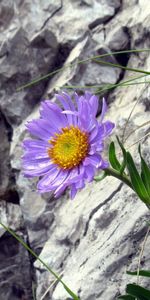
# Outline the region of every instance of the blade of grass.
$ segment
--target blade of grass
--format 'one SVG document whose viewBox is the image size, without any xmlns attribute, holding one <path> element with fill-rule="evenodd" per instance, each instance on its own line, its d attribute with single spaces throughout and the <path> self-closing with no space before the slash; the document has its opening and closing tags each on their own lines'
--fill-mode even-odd
<svg viewBox="0 0 150 300">
<path fill-rule="evenodd" d="M 47 289 L 40 299 L 41 300 L 43 300 L 50 290 L 57 282 L 59 280 L 55 279 L 52 283 Z M 58 276 L 62 278 L 62 277 L 63 273 Z"/>
<path fill-rule="evenodd" d="M 63 285 L 65 289 L 71 297 L 73 297 L 74 300 L 80 300 L 77 295 L 74 294 L 69 288 L 62 280 L 60 276 L 59 276 L 44 262 L 30 247 L 17 235 L 16 235 L 14 231 L 13 231 L 2 223 L 1 221 L 0 224 L 0 225 L 7 231 L 21 244 L 22 244 L 23 247 L 28 251 L 39 261 L 40 261 L 43 266 L 45 266 L 45 267 L 59 282 Z"/>
<path fill-rule="evenodd" d="M 92 59 L 93 61 L 101 64 L 109 66 L 114 67 L 120 68 L 124 70 L 131 71 L 139 73 L 143 73 L 149 75 L 150 75 L 150 72 L 148 71 L 146 71 L 139 69 L 126 67 L 119 64 L 116 64 L 108 62 L 102 61 L 103 60 Z"/>
<path fill-rule="evenodd" d="M 130 148 L 134 146 L 141 141 L 146 137 L 150 135 L 150 133 L 148 133 L 141 138 L 132 144 L 128 146 L 127 150 Z"/>
<path fill-rule="evenodd" d="M 121 86 L 125 84 L 126 83 L 139 79 L 150 75 L 145 74 L 147 75 L 145 75 L 139 76 L 130 78 L 130 79 L 123 81 L 119 83 L 113 84 L 105 84 L 101 86 L 97 85 L 92 85 L 88 86 L 90 85 L 85 86 L 75 85 L 64 85 L 63 88 L 68 89 L 88 89 L 92 88 L 93 89 L 97 89 L 95 88 L 100 89 L 96 92 L 99 93 L 100 93 L 106 90 L 113 89 L 113 88 Z"/>
<path fill-rule="evenodd" d="M 17 91 L 19 91 L 23 89 L 31 86 L 38 83 L 39 82 L 48 78 L 62 71 L 67 68 L 76 66 L 78 64 L 86 63 L 91 60 L 105 57 L 113 55 L 128 53 L 135 53 L 146 52 L 150 52 L 150 49 L 135 49 L 131 50 L 127 50 L 114 52 L 106 53 L 101 55 L 90 57 L 86 59 L 82 60 L 79 60 L 79 61 L 72 64 L 73 63 L 70 63 L 64 66 L 63 67 L 49 73 L 45 75 L 38 78 L 36 78 L 30 82 L 21 86 L 17 88 Z M 138 73 L 140 70 L 140 73 L 148 74 L 149 75 L 150 73 L 142 70 L 136 69 L 131 69 L 131 68 L 129 69 L 135 72 L 137 71 Z"/>
<path fill-rule="evenodd" d="M 124 144 L 124 140 L 127 127 L 132 114 L 136 106 L 140 100 L 141 99 L 137 99 L 137 100 L 134 105 L 130 112 L 130 113 L 124 127 L 122 137 L 122 144 Z"/>
<path fill-rule="evenodd" d="M 137 284 L 139 284 L 139 280 L 140 270 L 141 261 L 143 256 L 144 250 L 148 237 L 150 231 L 150 227 L 149 226 L 145 236 L 141 249 L 139 256 L 138 262 L 137 273 Z"/>
<path fill-rule="evenodd" d="M 148 122 L 145 122 L 138 126 L 135 130 L 131 131 L 129 135 L 125 138 L 124 142 L 126 142 L 131 135 L 141 128 L 150 124 L 150 121 L 146 121 Z"/>
<path fill-rule="evenodd" d="M 139 270 L 139 276 L 147 277 L 150 278 L 150 270 Z M 138 272 L 137 274 L 137 271 L 134 272 L 128 271 L 127 272 L 128 275 L 137 276 Z"/>
<path fill-rule="evenodd" d="M 146 74 L 146 75 L 139 76 L 132 79 L 131 79 L 117 83 L 118 84 L 112 84 L 111 86 L 111 84 L 106 87 L 106 86 L 99 91 L 96 92 L 100 94 L 102 93 L 107 90 L 108 90 L 118 87 L 126 86 L 131 85 L 131 84 L 126 84 L 132 81 L 134 81 L 141 78 L 148 76 L 150 76 Z M 132 85 L 136 84 L 140 84 L 136 82 L 134 84 L 133 82 Z"/>
<path fill-rule="evenodd" d="M 140 99 L 137 99 L 137 100 L 134 105 L 132 109 L 131 110 L 125 125 L 124 128 L 122 138 L 122 143 L 124 143 L 124 140 L 127 127 L 128 124 L 132 114 L 133 114 L 133 112 L 137 104 L 139 103 Z"/>
</svg>

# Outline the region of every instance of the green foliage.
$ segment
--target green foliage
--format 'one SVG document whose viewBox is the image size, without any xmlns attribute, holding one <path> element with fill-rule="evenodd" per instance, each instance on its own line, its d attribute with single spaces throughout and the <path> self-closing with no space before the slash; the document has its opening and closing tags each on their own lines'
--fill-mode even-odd
<svg viewBox="0 0 150 300">
<path fill-rule="evenodd" d="M 111 166 L 121 174 L 123 174 L 125 167 L 126 167 L 127 155 L 126 151 L 122 143 L 120 142 L 119 137 L 116 137 L 119 145 L 122 151 L 123 159 L 122 163 L 118 161 L 116 154 L 115 145 L 113 141 L 111 143 L 109 147 L 109 159 Z"/>
<path fill-rule="evenodd" d="M 121 295 L 123 296 L 119 296 L 118 299 L 131 300 L 135 300 L 136 298 L 134 296 L 128 295 Z"/>
<path fill-rule="evenodd" d="M 133 284 L 128 284 L 126 290 L 126 292 L 130 295 L 135 296 L 135 297 L 139 299 L 137 300 L 150 300 L 150 290 L 144 288 L 139 285 Z"/>
<path fill-rule="evenodd" d="M 119 139 L 119 138 L 120 137 L 116 136 L 118 143 L 122 151 L 123 159 L 122 166 L 121 164 L 120 174 L 122 174 L 123 173 L 126 166 L 127 160 L 127 156 L 126 151 L 123 145 Z"/>
<path fill-rule="evenodd" d="M 138 172 L 132 157 L 130 153 L 128 151 L 127 153 L 127 167 L 130 177 L 131 182 L 134 189 L 137 194 L 141 200 L 147 204 L 150 204 L 150 198 L 149 198 L 147 190 L 141 177 L 139 173 Z"/>
<path fill-rule="evenodd" d="M 117 136 L 117 140 L 122 152 L 123 159 L 122 162 L 119 161 L 116 154 L 115 146 L 114 142 L 111 142 L 109 149 L 109 159 L 112 169 L 106 169 L 105 171 L 106 175 L 110 175 L 115 177 L 119 179 L 125 183 L 133 189 L 141 200 L 149 207 L 150 205 L 150 169 L 142 156 L 140 146 L 139 147 L 139 151 L 141 162 L 141 172 L 139 173 L 137 169 L 132 156 L 130 152 L 126 151 L 123 145 Z M 128 173 L 127 175 L 125 171 L 125 170 L 125 168 Z"/>
<path fill-rule="evenodd" d="M 141 160 L 141 177 L 145 186 L 145 187 L 147 190 L 147 192 L 150 198 L 150 168 L 149 168 L 141 154 L 141 148 L 139 144 L 139 152 Z"/>
<path fill-rule="evenodd" d="M 126 291 L 127 295 L 122 295 L 117 298 L 119 299 L 134 300 L 150 300 L 150 290 L 143 287 L 137 284 L 128 284 L 126 288 Z M 140 271 L 131 272 L 127 271 L 127 274 L 133 276 L 141 276 L 150 278 L 150 270 L 138 270 Z"/>
<path fill-rule="evenodd" d="M 150 279 L 150 270 L 140 270 L 138 273 L 137 271 L 133 272 L 127 271 L 128 276 L 129 275 L 136 276 L 140 276 L 149 277 Z"/>
<path fill-rule="evenodd" d="M 2 223 L 1 221 L 0 224 L 5 230 L 6 230 L 19 242 L 20 242 L 25 249 L 30 252 L 33 256 L 34 257 L 41 262 L 46 269 L 57 279 L 57 281 L 61 283 L 67 292 L 72 298 L 74 300 L 80 300 L 76 294 L 74 294 L 74 292 L 70 290 L 70 288 L 62 281 L 61 277 L 48 266 L 34 251 L 13 231 Z"/>
<path fill-rule="evenodd" d="M 58 73 L 68 68 L 72 68 L 78 64 L 84 64 L 89 62 L 90 61 L 96 61 L 96 62 L 104 65 L 108 65 L 112 67 L 117 67 L 126 70 L 131 71 L 137 73 L 141 73 L 145 75 L 150 75 L 150 73 L 149 71 L 141 70 L 142 69 L 129 68 L 121 65 L 115 64 L 113 64 L 99 59 L 113 55 L 115 55 L 127 53 L 135 53 L 146 52 L 150 52 L 150 49 L 134 49 L 132 50 L 128 50 L 113 52 L 107 53 L 100 55 L 95 56 L 87 58 L 87 59 L 80 60 L 77 62 L 68 64 L 63 67 L 49 73 L 39 78 L 36 78 L 34 79 L 30 82 L 20 87 L 18 87 L 17 91 L 21 91 L 22 89 L 27 88 L 49 78 Z M 123 84 L 118 83 L 120 84 L 116 84 L 115 87 Z M 108 85 L 108 88 L 112 88 L 111 85 Z M 73 89 L 78 87 L 72 86 L 72 87 Z M 131 84 L 138 84 L 136 83 L 128 83 Z M 82 86 L 81 88 L 83 89 L 84 87 Z M 107 90 L 107 87 L 104 89 Z M 142 82 L 145 83 L 145 82 L 146 81 Z M 85 88 L 87 88 L 86 86 Z M 99 88 L 101 88 L 100 86 Z M 134 78 L 133 79 L 134 81 Z M 92 89 L 92 86 L 91 87 Z M 97 87 L 98 89 L 98 86 Z"/>
<path fill-rule="evenodd" d="M 116 170 L 120 172 L 121 168 L 121 165 L 117 158 L 115 148 L 115 143 L 113 141 L 110 143 L 109 150 L 109 160 L 112 167 Z"/>
</svg>

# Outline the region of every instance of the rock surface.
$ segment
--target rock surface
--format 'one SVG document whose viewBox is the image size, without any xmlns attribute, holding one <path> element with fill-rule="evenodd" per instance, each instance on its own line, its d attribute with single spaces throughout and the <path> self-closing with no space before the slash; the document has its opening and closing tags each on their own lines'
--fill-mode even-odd
<svg viewBox="0 0 150 300">
<path fill-rule="evenodd" d="M 85 189 L 78 193 L 74 201 L 70 201 L 67 192 L 59 200 L 55 200 L 52 194 L 40 195 L 36 192 L 36 180 L 28 180 L 23 177 L 21 170 L 22 141 L 27 135 L 24 125 L 27 121 L 38 117 L 39 102 L 46 97 L 55 101 L 54 92 L 75 85 L 79 92 L 83 90 L 83 86 L 99 85 L 102 90 L 106 84 L 114 84 L 129 80 L 131 76 L 138 77 L 142 75 L 105 65 L 105 62 L 116 64 L 121 64 L 130 68 L 149 70 L 150 56 L 148 52 L 134 53 L 130 54 L 105 56 L 103 64 L 90 58 L 95 56 L 120 50 L 150 48 L 149 37 L 149 29 L 150 17 L 148 10 L 149 0 L 130 1 L 108 0 L 82 0 L 32 1 L 24 0 L 11 1 L 1 0 L 0 5 L 0 164 L 0 221 L 12 229 L 53 269 L 63 276 L 64 282 L 84 300 L 115 300 L 120 293 L 124 292 L 126 283 L 133 280 L 126 275 L 126 267 L 136 269 L 140 248 L 147 230 L 145 221 L 149 216 L 147 208 L 137 198 L 134 193 L 116 179 L 108 178 L 99 183 L 90 183 Z M 34 260 L 24 248 L 0 226 L 0 290 L 1 300 L 33 300 L 33 289 L 37 300 L 63 300 L 70 299 L 61 285 L 56 283 L 49 289 L 54 279 L 39 262 Z M 116 129 L 114 133 L 122 137 L 125 128 L 126 147 L 130 149 L 138 163 L 137 145 L 132 145 L 138 141 L 142 140 L 142 153 L 150 164 L 149 117 L 150 103 L 149 99 L 150 91 L 147 78 L 137 79 L 146 82 L 138 85 L 118 87 L 112 91 L 101 90 L 100 98 L 105 95 L 109 104 L 108 118 L 116 122 Z M 63 66 L 63 70 L 30 87 L 16 91 L 18 87 L 58 69 Z M 150 242 L 148 238 L 142 263 L 143 268 L 149 268 L 149 254 Z M 126 127 L 127 120 L 133 107 L 135 108 Z M 86 59 L 86 63 L 76 63 Z M 98 89 L 91 88 L 92 92 Z"/>
</svg>

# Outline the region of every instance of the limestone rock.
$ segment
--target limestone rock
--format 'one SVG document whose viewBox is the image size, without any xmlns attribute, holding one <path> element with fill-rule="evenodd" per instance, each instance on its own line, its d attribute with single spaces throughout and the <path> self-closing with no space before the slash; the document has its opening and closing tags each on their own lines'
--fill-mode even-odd
<svg viewBox="0 0 150 300">
<path fill-rule="evenodd" d="M 136 269 L 139 251 L 146 232 L 146 225 L 145 220 L 149 218 L 149 213 L 145 205 L 138 200 L 134 192 L 117 180 L 110 177 L 99 183 L 93 182 L 87 185 L 85 189 L 78 193 L 74 201 L 70 201 L 68 191 L 58 200 L 54 199 L 53 194 L 39 195 L 36 189 L 37 179 L 29 180 L 23 177 L 22 172 L 21 157 L 23 153 L 21 142 L 28 137 L 25 127 L 25 122 L 39 117 L 39 103 L 41 99 L 49 98 L 55 102 L 54 92 L 62 90 L 65 86 L 76 85 L 78 92 L 83 92 L 82 86 L 89 85 L 99 86 L 110 84 L 122 83 L 131 77 L 141 75 L 109 66 L 103 65 L 98 62 L 91 60 L 91 56 L 107 54 L 115 50 L 149 48 L 149 25 L 150 19 L 148 10 L 149 0 L 132 1 L 106 0 L 91 0 L 21 1 L 1 0 L 0 5 L 0 99 L 1 119 L 0 144 L 1 148 L 0 161 L 0 220 L 21 236 L 44 261 L 59 274 L 67 285 L 84 300 L 115 300 L 120 293 L 124 292 L 126 283 L 133 279 L 126 276 L 126 268 Z M 139 168 L 139 157 L 137 151 L 137 140 L 142 142 L 142 152 L 145 158 L 149 163 L 149 86 L 146 78 L 136 79 L 145 83 L 115 88 L 105 93 L 109 107 L 107 118 L 116 123 L 114 134 L 111 138 L 115 141 L 115 133 L 124 139 L 126 147 L 132 152 Z M 35 285 L 36 300 L 40 300 L 46 291 L 54 281 L 54 277 L 48 273 L 43 265 L 29 256 L 27 252 L 0 226 L 0 290 L 1 300 L 28 300 L 33 299 L 32 290 L 32 281 Z M 116 64 L 120 63 L 130 68 L 138 68 L 149 71 L 150 57 L 148 52 L 130 54 L 105 56 L 102 61 Z M 61 284 L 55 283 L 47 292 L 44 300 L 65 300 L 69 298 Z M 16 92 L 18 87 L 62 67 L 61 71 L 36 84 L 29 88 Z M 145 269 L 149 269 L 149 239 L 146 246 L 142 264 Z M 90 58 L 89 63 L 77 63 Z M 106 144 L 106 156 L 107 158 L 109 140 Z M 97 88 L 89 88 L 93 92 L 97 92 Z M 129 114 L 133 111 L 128 122 Z"/>
<path fill-rule="evenodd" d="M 10 300 L 8 299 L 17 300 L 23 299 L 28 300 L 33 300 L 31 291 L 32 281 L 30 270 L 30 263 L 28 255 L 26 250 L 21 246 L 19 242 L 14 239 L 10 234 L 6 233 L 0 238 L 0 245 L 1 243 L 0 252 L 0 259 L 1 263 L 0 268 L 0 288 L 1 300 Z"/>
<path fill-rule="evenodd" d="M 30 90 L 27 89 L 23 91 L 17 92 L 17 88 L 29 81 L 37 76 L 41 76 L 45 74 L 52 69 L 57 52 L 57 47 L 58 45 L 55 36 L 50 31 L 46 30 L 33 37 L 33 39 L 29 42 L 26 31 L 21 27 L 12 32 L 5 45 L 5 52 L 0 62 L 1 89 L 0 94 L 1 100 L 1 108 L 5 113 L 5 115 L 9 123 L 13 125 L 16 124 L 21 123 L 22 119 L 26 117 L 31 111 L 35 105 L 40 99 L 44 91 L 45 86 L 45 82 L 42 82 L 37 86 L 32 87 Z"/>
<path fill-rule="evenodd" d="M 9 154 L 10 148 L 9 133 L 11 136 L 11 132 L 9 132 L 8 124 L 4 116 L 0 111 L 0 151 L 0 198 L 4 196 L 5 195 L 9 185 L 10 173 L 10 159 Z"/>
<path fill-rule="evenodd" d="M 17 300 L 23 299 L 26 300 L 31 300 L 32 298 L 31 288 L 32 282 L 29 257 L 27 252 L 24 248 L 11 234 L 4 230 L 4 229 L 0 224 L 0 246 L 1 244 L 0 251 L 0 294 L 2 300 L 10 300 L 8 299 Z M 18 235 L 27 242 L 27 237 L 26 232 L 24 229 L 24 223 L 19 205 L 13 204 L 8 202 L 0 200 L 0 221 L 6 226 L 7 226 L 13 230 L 15 230 Z"/>
<path fill-rule="evenodd" d="M 113 51 L 117 51 L 121 50 L 130 49 L 128 48 L 129 46 L 129 38 L 128 33 L 126 28 L 122 27 L 123 28 L 119 28 L 119 30 L 114 30 L 110 31 L 110 32 L 107 37 L 106 39 L 106 43 L 107 43 L 109 48 Z"/>
</svg>

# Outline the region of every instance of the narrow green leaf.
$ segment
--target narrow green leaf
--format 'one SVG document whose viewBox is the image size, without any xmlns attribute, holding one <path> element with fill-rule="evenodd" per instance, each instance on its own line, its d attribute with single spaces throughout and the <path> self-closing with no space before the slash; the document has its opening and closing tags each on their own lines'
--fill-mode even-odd
<svg viewBox="0 0 150 300">
<path fill-rule="evenodd" d="M 124 70 L 132 71 L 140 73 L 143 73 L 143 70 L 137 69 L 132 68 L 123 66 L 123 65 L 112 63 L 98 59 L 93 58 L 92 60 L 95 62 L 96 62 L 103 65 L 107 65 L 112 67 L 116 67 Z M 144 71 L 144 74 L 146 74 L 150 75 L 150 72 L 148 71 Z"/>
<path fill-rule="evenodd" d="M 115 145 L 113 141 L 110 143 L 109 150 L 109 160 L 111 165 L 115 170 L 120 171 L 121 167 L 121 165 L 116 156 L 115 149 Z"/>
<path fill-rule="evenodd" d="M 117 299 L 131 300 L 135 300 L 136 298 L 130 295 L 121 295 L 123 296 L 119 296 Z"/>
<path fill-rule="evenodd" d="M 150 270 L 140 270 L 138 273 L 137 271 L 133 272 L 127 271 L 127 274 L 135 276 L 139 275 L 138 276 L 150 277 Z"/>
<path fill-rule="evenodd" d="M 39 82 L 48 78 L 62 71 L 67 68 L 71 68 L 79 64 L 81 64 L 86 63 L 95 59 L 103 58 L 108 56 L 120 54 L 129 53 L 149 52 L 150 52 L 150 49 L 134 49 L 132 50 L 127 50 L 114 52 L 106 53 L 104 54 L 91 57 L 90 57 L 86 59 L 81 60 L 75 63 L 70 64 L 70 63 L 64 66 L 63 67 L 49 73 L 45 75 L 38 78 L 33 79 L 32 81 L 25 84 L 19 87 L 18 87 L 17 91 L 21 91 L 23 89 L 31 86 L 38 83 Z M 144 73 L 142 74 L 150 75 L 150 72 L 138 69 L 127 68 L 122 66 L 118 66 L 121 68 L 121 67 L 129 70 L 132 71 L 139 73 Z"/>
<path fill-rule="evenodd" d="M 77 298 L 79 297 L 72 292 L 74 291 L 72 291 L 68 288 L 69 287 L 64 284 L 64 287 L 68 293 L 72 296 L 74 300 L 80 300 L 80 298 Z"/>
<path fill-rule="evenodd" d="M 73 296 L 73 300 L 80 300 L 77 295 L 74 294 L 69 288 L 62 280 L 60 276 L 51 269 L 37 254 L 22 240 L 17 234 L 8 227 L 4 225 L 4 224 L 0 222 L 0 225 L 6 230 L 19 242 L 21 243 L 24 248 L 32 254 L 36 259 L 40 261 L 53 276 L 63 285 L 65 289 L 69 294 L 72 298 Z"/>
<path fill-rule="evenodd" d="M 141 177 L 145 186 L 146 189 L 149 196 L 150 198 L 150 169 L 146 163 L 143 157 L 142 156 L 141 152 L 141 148 L 139 144 L 139 152 L 141 160 Z"/>
<path fill-rule="evenodd" d="M 129 173 L 132 184 L 135 191 L 142 201 L 147 204 L 150 204 L 150 200 L 146 189 L 144 184 L 138 172 L 132 157 L 130 153 L 128 151 L 127 154 L 127 166 Z"/>
<path fill-rule="evenodd" d="M 123 145 L 119 139 L 119 138 L 120 137 L 116 136 L 118 143 L 122 151 L 123 157 L 123 161 L 121 165 L 120 172 L 122 174 L 126 166 L 127 160 L 126 150 L 125 149 Z"/>
<path fill-rule="evenodd" d="M 150 300 L 150 290 L 144 288 L 138 285 L 134 284 L 128 284 L 126 290 L 127 293 L 136 297 L 140 300 Z"/>
<path fill-rule="evenodd" d="M 102 93 L 104 91 L 115 88 L 116 87 L 122 86 L 126 86 L 130 85 L 130 83 L 134 84 L 138 84 L 142 82 L 137 82 L 137 79 L 146 78 L 144 77 L 150 76 L 150 75 L 146 74 L 147 75 L 142 75 L 134 77 L 133 76 L 128 78 L 128 80 L 122 81 L 118 83 L 114 84 L 95 85 L 68 85 L 68 84 L 63 86 L 63 88 L 68 89 L 97 89 L 98 94 L 99 93 Z M 149 81 L 144 81 L 141 83 L 146 83 Z M 57 89 L 57 86 L 56 87 Z"/>
</svg>

